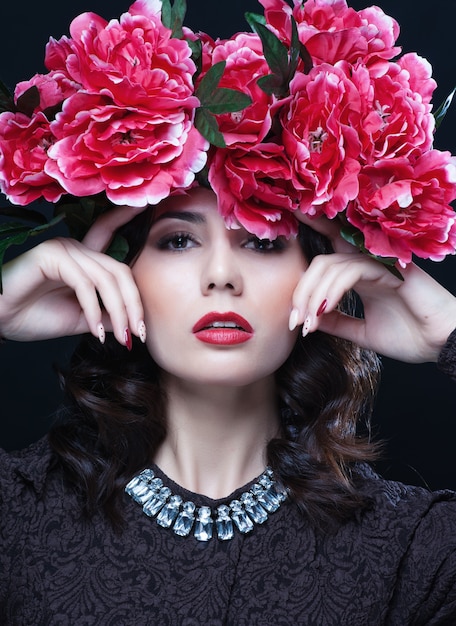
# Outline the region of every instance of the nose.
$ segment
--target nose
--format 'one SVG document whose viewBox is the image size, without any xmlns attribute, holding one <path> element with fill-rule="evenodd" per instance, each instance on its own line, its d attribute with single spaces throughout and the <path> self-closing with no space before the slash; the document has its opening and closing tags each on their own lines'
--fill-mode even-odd
<svg viewBox="0 0 456 626">
<path fill-rule="evenodd" d="M 243 290 L 243 281 L 238 259 L 235 252 L 232 248 L 229 241 L 226 239 L 223 241 L 217 241 L 216 245 L 212 246 L 205 257 L 201 280 L 202 280 L 201 286 L 203 294 L 208 295 L 212 292 L 219 290 L 229 292 L 233 295 L 240 295 Z"/>
</svg>

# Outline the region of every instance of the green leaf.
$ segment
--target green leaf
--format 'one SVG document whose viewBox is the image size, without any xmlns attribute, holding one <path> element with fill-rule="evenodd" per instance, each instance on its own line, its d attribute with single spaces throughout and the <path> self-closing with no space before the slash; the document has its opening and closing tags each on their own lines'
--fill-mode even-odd
<svg viewBox="0 0 456 626">
<path fill-rule="evenodd" d="M 205 108 L 200 108 L 196 110 L 195 121 L 195 126 L 202 136 L 208 140 L 213 145 L 220 148 L 226 148 L 226 144 L 223 135 L 220 131 L 216 118 Z"/>
<path fill-rule="evenodd" d="M 45 224 L 32 228 L 16 222 L 11 222 L 6 224 L 0 225 L 0 294 L 3 294 L 2 276 L 1 271 L 5 254 L 8 248 L 13 245 L 20 245 L 26 242 L 28 238 L 40 234 L 53 227 L 63 219 L 63 216 L 59 216 L 54 218 Z"/>
<path fill-rule="evenodd" d="M 295 19 L 291 15 L 291 24 L 292 32 L 291 37 L 290 54 L 288 78 L 288 81 L 291 81 L 295 74 L 299 63 L 301 43 L 300 44 L 298 29 L 297 24 Z"/>
<path fill-rule="evenodd" d="M 274 74 L 270 74 L 259 78 L 257 82 L 258 86 L 268 95 L 273 95 L 275 94 L 279 96 L 283 94 L 283 82 L 281 78 Z"/>
<path fill-rule="evenodd" d="M 32 86 L 21 95 L 17 100 L 17 110 L 27 116 L 31 118 L 35 110 L 40 104 L 40 94 L 38 89 L 36 86 Z"/>
<path fill-rule="evenodd" d="M 172 6 L 170 0 L 163 0 L 161 16 L 163 25 L 172 31 L 172 36 L 181 39 L 183 36 L 183 25 L 187 8 L 186 4 L 186 0 L 175 0 Z"/>
<path fill-rule="evenodd" d="M 26 225 L 21 222 L 7 222 L 0 225 L 0 237 L 8 237 L 20 232 L 25 232 L 30 230 L 30 227 Z"/>
<path fill-rule="evenodd" d="M 456 86 L 446 99 L 434 113 L 436 130 L 439 128 L 451 105 L 456 91 Z"/>
<path fill-rule="evenodd" d="M 196 95 L 200 102 L 204 106 L 209 105 L 219 84 L 226 66 L 226 61 L 220 61 L 212 66 L 204 76 L 201 81 L 196 91 Z"/>
<path fill-rule="evenodd" d="M 170 0 L 162 0 L 161 20 L 164 26 L 169 29 L 172 30 L 172 9 Z"/>
<path fill-rule="evenodd" d="M 256 26 L 256 31 L 262 41 L 265 58 L 272 73 L 279 75 L 285 82 L 288 79 L 289 65 L 288 51 L 286 46 L 282 43 L 278 37 L 265 26 L 258 23 Z"/>
<path fill-rule="evenodd" d="M 187 42 L 192 52 L 192 59 L 196 66 L 197 70 L 194 78 L 200 74 L 202 70 L 202 43 L 200 39 L 194 41 L 187 38 Z"/>
<path fill-rule="evenodd" d="M 261 14 L 251 13 L 253 12 L 246 12 L 245 14 L 245 18 L 247 22 L 251 28 L 253 32 L 256 32 L 256 28 L 257 24 L 261 24 L 265 26 L 267 24 L 265 16 Z"/>
<path fill-rule="evenodd" d="M 13 112 L 17 111 L 15 106 L 13 96 L 7 86 L 0 80 L 0 113 L 8 111 Z"/>
<path fill-rule="evenodd" d="M 249 106 L 252 102 L 251 98 L 248 95 L 236 90 L 225 88 L 218 88 L 214 93 L 211 99 L 211 102 L 203 106 L 214 114 L 220 114 L 239 111 L 244 109 Z"/>
<path fill-rule="evenodd" d="M 313 63 L 312 58 L 307 48 L 304 44 L 300 43 L 300 56 L 304 64 L 304 74 L 309 74 L 313 67 Z"/>
<path fill-rule="evenodd" d="M 371 254 L 365 246 L 365 241 L 364 236 L 360 230 L 348 224 L 341 228 L 340 234 L 343 239 L 358 249 L 364 254 L 382 264 L 386 267 L 387 270 L 397 278 L 402 281 L 405 280 L 396 266 L 398 259 L 395 257 L 383 257 Z"/>
<path fill-rule="evenodd" d="M 8 207 L 0 208 L 0 215 L 8 217 L 12 217 L 20 219 L 38 224 L 43 224 L 47 222 L 46 217 L 41 213 L 37 211 L 18 206 L 13 207 Z"/>
<path fill-rule="evenodd" d="M 182 40 L 183 36 L 183 26 L 187 9 L 186 0 L 175 0 L 172 9 L 172 28 L 173 36 Z"/>
<path fill-rule="evenodd" d="M 122 262 L 127 255 L 129 250 L 129 246 L 127 241 L 122 235 L 116 234 L 113 239 L 110 245 L 105 253 L 116 260 Z"/>
</svg>

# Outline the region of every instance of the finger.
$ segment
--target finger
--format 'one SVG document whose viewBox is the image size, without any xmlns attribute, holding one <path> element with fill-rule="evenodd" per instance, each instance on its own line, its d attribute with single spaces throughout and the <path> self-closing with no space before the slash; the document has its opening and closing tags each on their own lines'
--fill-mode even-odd
<svg viewBox="0 0 456 626">
<path fill-rule="evenodd" d="M 100 216 L 89 230 L 82 242 L 86 247 L 96 251 L 102 251 L 107 249 L 117 229 L 133 219 L 138 214 L 145 210 L 146 207 L 139 207 L 119 206 L 111 209 Z"/>
<path fill-rule="evenodd" d="M 144 312 L 139 292 L 129 267 L 103 254 L 87 250 L 75 242 L 68 246 L 69 254 L 80 266 L 85 274 L 91 277 L 96 290 L 102 300 L 106 313 L 103 317 L 103 322 L 108 330 L 112 330 L 118 341 L 125 346 L 129 343 L 127 332 L 131 332 L 145 342 Z"/>
<path fill-rule="evenodd" d="M 360 280 L 376 281 L 384 276 L 386 270 L 377 263 L 361 255 L 333 254 L 331 255 L 321 255 L 315 258 L 311 263 L 298 284 L 293 295 L 293 318 L 290 322 L 290 327 L 299 323 L 303 323 L 303 334 L 314 331 L 318 327 L 321 316 L 336 309 L 339 303 L 347 292 L 354 288 Z"/>
<path fill-rule="evenodd" d="M 364 319 L 359 318 L 348 315 L 339 311 L 335 310 L 324 315 L 319 319 L 318 330 L 326 333 L 352 342 L 363 348 L 368 348 L 366 341 L 366 325 Z"/>
</svg>

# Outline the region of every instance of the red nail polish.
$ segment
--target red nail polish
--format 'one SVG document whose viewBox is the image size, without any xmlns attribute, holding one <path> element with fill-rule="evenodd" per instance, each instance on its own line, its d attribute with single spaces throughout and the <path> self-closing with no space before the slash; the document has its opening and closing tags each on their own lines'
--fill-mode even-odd
<svg viewBox="0 0 456 626">
<path fill-rule="evenodd" d="M 131 334 L 129 328 L 126 328 L 124 334 L 124 338 L 125 344 L 129 352 L 130 351 L 132 350 L 132 339 Z"/>
<path fill-rule="evenodd" d="M 318 317 L 322 315 L 326 309 L 328 303 L 327 299 L 324 299 L 317 311 L 316 316 Z"/>
</svg>

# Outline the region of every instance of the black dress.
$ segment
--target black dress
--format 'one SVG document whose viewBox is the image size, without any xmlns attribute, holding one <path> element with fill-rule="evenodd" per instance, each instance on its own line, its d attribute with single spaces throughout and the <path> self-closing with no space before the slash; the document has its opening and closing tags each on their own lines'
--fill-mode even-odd
<svg viewBox="0 0 456 626">
<path fill-rule="evenodd" d="M 313 530 L 292 501 L 288 501 L 262 525 L 247 535 L 238 534 L 226 543 L 215 538 L 205 544 L 192 537 L 179 537 L 144 514 L 140 506 L 125 495 L 126 529 L 117 535 L 100 515 L 89 521 L 81 516 L 76 497 L 68 487 L 45 438 L 19 454 L 0 453 L 0 624 L 23 626 L 59 625 L 166 626 L 277 626 L 292 625 L 351 626 L 456 624 L 456 495 L 451 492 L 432 492 L 381 479 L 365 464 L 355 468 L 354 477 L 359 489 L 373 499 L 373 506 L 332 534 Z M 214 508 L 223 502 L 232 500 L 238 492 L 219 502 L 186 491 L 163 477 L 172 490 L 187 500 Z M 454 377 L 456 366 L 455 334 L 441 355 L 440 367 Z"/>
</svg>

